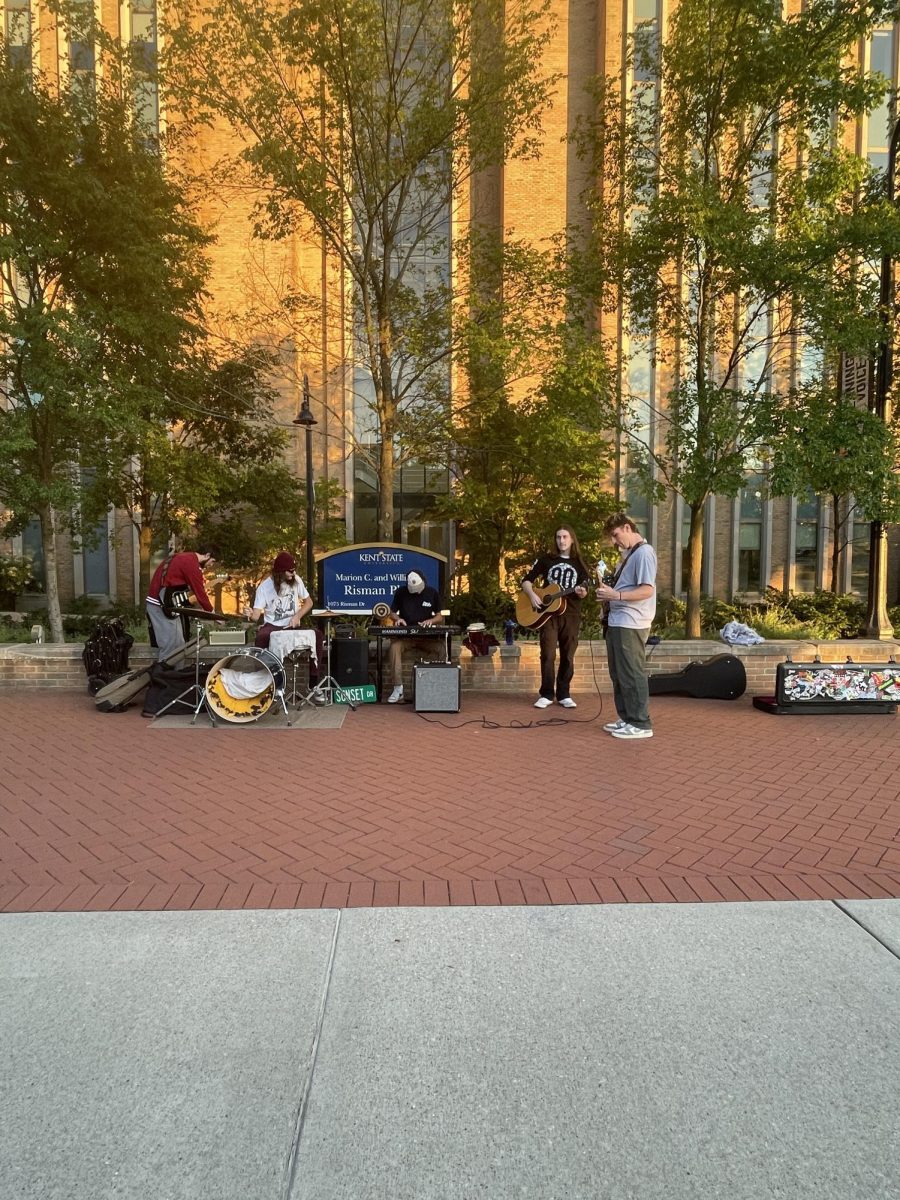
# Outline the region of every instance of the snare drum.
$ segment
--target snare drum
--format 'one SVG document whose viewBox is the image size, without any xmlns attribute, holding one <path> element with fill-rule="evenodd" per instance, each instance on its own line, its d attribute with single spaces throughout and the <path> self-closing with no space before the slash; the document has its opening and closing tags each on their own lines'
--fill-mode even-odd
<svg viewBox="0 0 900 1200">
<path fill-rule="evenodd" d="M 317 663 L 316 644 L 316 636 L 314 630 L 298 629 L 275 630 L 270 637 L 269 648 L 282 664 L 287 654 L 296 649 L 308 649 L 312 662 Z"/>
<path fill-rule="evenodd" d="M 211 711 L 226 721 L 233 723 L 251 723 L 266 714 L 278 695 L 283 694 L 285 686 L 285 670 L 279 658 L 269 650 L 256 647 L 247 647 L 239 652 L 222 659 L 213 665 L 206 680 L 205 689 L 207 703 Z"/>
</svg>

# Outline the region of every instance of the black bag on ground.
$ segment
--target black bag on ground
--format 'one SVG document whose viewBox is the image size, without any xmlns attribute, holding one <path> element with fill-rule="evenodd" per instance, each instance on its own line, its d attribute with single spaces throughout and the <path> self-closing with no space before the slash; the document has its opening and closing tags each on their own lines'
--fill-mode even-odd
<svg viewBox="0 0 900 1200">
<path fill-rule="evenodd" d="M 121 618 L 101 618 L 84 645 L 82 659 L 88 679 L 88 691 L 92 696 L 118 676 L 128 673 L 129 665 L 129 653 L 135 639 L 127 632 Z"/>
<path fill-rule="evenodd" d="M 155 715 L 183 693 L 187 692 L 195 682 L 195 666 L 172 668 L 156 663 L 150 669 L 150 681 L 144 698 L 143 715 Z M 196 707 L 198 695 L 193 691 L 169 709 L 170 715 L 183 715 Z M 211 665 L 200 662 L 200 687 L 203 687 Z"/>
</svg>

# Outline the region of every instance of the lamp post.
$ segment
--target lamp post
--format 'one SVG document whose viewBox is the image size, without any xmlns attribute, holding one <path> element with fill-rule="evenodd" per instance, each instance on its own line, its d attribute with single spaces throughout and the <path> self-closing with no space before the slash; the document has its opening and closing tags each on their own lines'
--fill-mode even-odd
<svg viewBox="0 0 900 1200">
<path fill-rule="evenodd" d="M 893 258 L 889 252 L 882 256 L 880 279 L 880 310 L 882 318 L 882 339 L 876 371 L 876 381 L 873 410 L 883 423 L 889 424 L 892 417 L 890 395 L 893 371 L 892 360 L 892 345 L 895 301 Z M 881 640 L 890 640 L 895 635 L 887 613 L 887 529 L 882 521 L 874 519 L 871 523 L 869 558 L 869 587 L 867 604 L 866 635 Z M 886 181 L 887 199 L 893 204 L 895 188 L 894 184 L 897 155 L 900 144 L 900 119 L 896 119 L 889 147 Z"/>
<path fill-rule="evenodd" d="M 313 573 L 314 569 L 313 550 L 315 519 L 315 497 L 312 464 L 312 428 L 318 424 L 310 409 L 310 396 L 308 376 L 304 373 L 303 382 L 302 405 L 292 424 L 303 426 L 305 437 L 306 475 L 306 574 L 305 581 L 307 589 L 313 594 Z"/>
</svg>

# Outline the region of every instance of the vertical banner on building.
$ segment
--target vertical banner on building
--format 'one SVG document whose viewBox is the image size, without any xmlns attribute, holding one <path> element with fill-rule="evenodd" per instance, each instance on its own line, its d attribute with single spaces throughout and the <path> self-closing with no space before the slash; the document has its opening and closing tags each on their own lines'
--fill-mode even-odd
<svg viewBox="0 0 900 1200">
<path fill-rule="evenodd" d="M 374 605 L 380 602 L 390 603 L 396 590 L 405 583 L 409 570 L 418 570 L 429 586 L 436 588 L 445 602 L 444 588 L 447 560 L 445 556 L 415 546 L 387 543 L 372 543 L 345 547 L 317 556 L 317 604 L 320 609 L 351 615 L 370 614 Z"/>
</svg>

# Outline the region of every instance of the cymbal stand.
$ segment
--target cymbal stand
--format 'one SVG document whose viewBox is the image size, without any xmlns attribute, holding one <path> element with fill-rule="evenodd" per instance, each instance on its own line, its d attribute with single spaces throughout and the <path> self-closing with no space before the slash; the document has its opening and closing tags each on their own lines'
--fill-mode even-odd
<svg viewBox="0 0 900 1200">
<path fill-rule="evenodd" d="M 194 701 L 193 714 L 190 725 L 195 723 L 200 711 L 206 701 L 206 694 L 205 689 L 200 683 L 200 644 L 203 633 L 203 624 L 199 618 L 193 618 L 195 643 L 194 664 L 195 668 L 194 677 L 194 682 L 170 701 L 152 717 L 154 721 L 175 705 L 180 703 L 190 706 Z M 207 709 L 211 727 L 216 727 L 216 722 L 211 710 Z M 190 700 L 185 698 L 191 696 Z"/>
<path fill-rule="evenodd" d="M 326 630 L 326 676 L 320 679 L 311 694 L 318 693 L 323 696 L 326 705 L 334 704 L 334 693 L 340 686 L 331 673 L 331 646 L 332 642 L 331 631 L 331 616 L 325 616 Z M 351 710 L 356 711 L 356 704 L 350 698 L 345 689 L 341 689 L 345 692 L 346 701 Z"/>
</svg>

